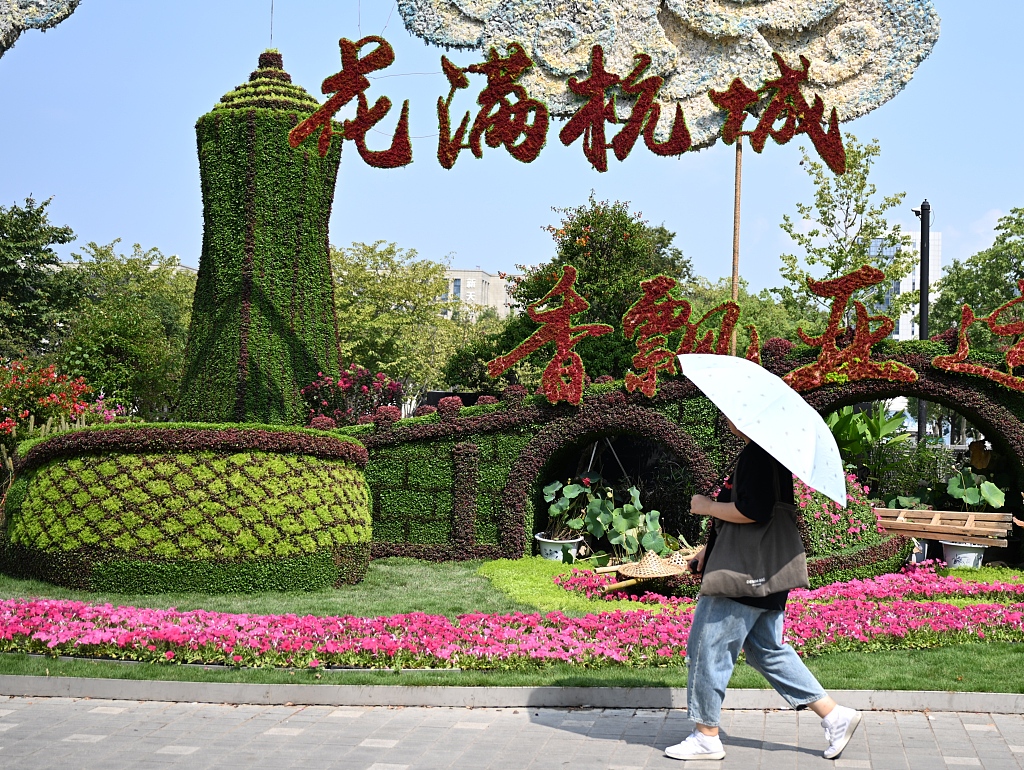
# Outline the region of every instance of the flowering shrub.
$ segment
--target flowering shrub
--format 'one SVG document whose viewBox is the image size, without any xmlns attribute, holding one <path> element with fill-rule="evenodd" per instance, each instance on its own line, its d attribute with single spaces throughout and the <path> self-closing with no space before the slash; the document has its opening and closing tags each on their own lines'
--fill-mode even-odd
<svg viewBox="0 0 1024 770">
<path fill-rule="evenodd" d="M 502 393 L 502 400 L 506 402 L 512 409 L 521 404 L 528 394 L 528 390 L 525 386 L 516 384 L 508 386 Z"/>
<path fill-rule="evenodd" d="M 458 667 L 470 669 L 529 669 L 563 662 L 587 668 L 612 665 L 646 667 L 679 663 L 685 654 L 694 603 L 682 598 L 656 606 L 643 606 L 657 597 L 640 597 L 636 608 L 571 618 L 559 612 L 495 614 L 469 613 L 454 619 L 420 613 L 372 618 L 357 617 L 273 616 L 118 607 L 63 600 L 8 599 L 0 602 L 0 651 L 111 658 L 164 663 L 193 663 L 264 667 Z M 927 567 L 877 579 L 793 592 L 786 610 L 784 638 L 803 656 L 851 650 L 865 651 L 943 646 L 980 640 L 1024 642 L 1024 605 L 1019 584 L 968 584 L 955 578 L 939 578 Z M 909 601 L 900 594 L 924 596 L 934 580 L 941 586 L 935 596 L 997 597 L 1018 603 L 958 605 L 934 601 Z M 578 576 L 562 578 L 568 584 Z"/>
<path fill-rule="evenodd" d="M 459 396 L 450 396 L 440 399 L 438 406 L 438 411 L 442 420 L 449 420 L 457 418 L 463 406 L 463 402 Z"/>
<path fill-rule="evenodd" d="M 9 445 L 13 443 L 11 437 L 17 428 L 27 423 L 30 417 L 34 417 L 36 425 L 45 423 L 49 418 L 58 420 L 62 417 L 72 421 L 90 408 L 84 397 L 93 392 L 83 378 L 72 379 L 65 375 L 58 374 L 54 365 L 39 369 L 32 369 L 29 363 L 15 360 L 7 363 L 0 363 L 0 441 Z"/>
<path fill-rule="evenodd" d="M 378 431 L 383 431 L 389 430 L 394 423 L 402 417 L 401 409 L 392 405 L 384 405 L 378 407 L 373 416 L 373 422 Z"/>
<path fill-rule="evenodd" d="M 129 408 L 122 404 L 108 402 L 101 391 L 95 402 L 88 404 L 86 409 L 82 412 L 86 425 L 99 424 L 106 424 L 129 416 L 130 412 Z"/>
<path fill-rule="evenodd" d="M 769 356 L 776 359 L 782 359 L 786 357 L 795 346 L 793 342 L 784 338 L 774 337 L 767 340 L 762 348 L 762 352 L 765 356 Z"/>
<path fill-rule="evenodd" d="M 403 393 L 403 386 L 380 371 L 374 375 L 368 370 L 356 364 L 352 364 L 335 379 L 318 372 L 318 379 L 300 391 L 308 407 L 310 420 L 319 415 L 331 417 L 338 425 L 350 425 L 358 423 L 360 417 L 374 414 L 381 405 L 400 405 Z"/>
<path fill-rule="evenodd" d="M 794 488 L 795 502 L 804 515 L 803 519 L 807 523 L 806 532 L 808 553 L 813 556 L 822 553 L 831 553 L 843 548 L 880 542 L 881 538 L 872 504 L 867 498 L 868 487 L 859 483 L 855 475 L 847 474 L 847 488 L 848 506 L 843 510 L 838 504 L 812 489 L 799 479 L 794 477 Z"/>
</svg>

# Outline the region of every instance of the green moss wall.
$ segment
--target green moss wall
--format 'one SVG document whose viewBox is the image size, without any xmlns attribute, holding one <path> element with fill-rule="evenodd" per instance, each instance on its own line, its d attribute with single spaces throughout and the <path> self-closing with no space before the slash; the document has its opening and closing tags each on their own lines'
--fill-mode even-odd
<svg viewBox="0 0 1024 770">
<path fill-rule="evenodd" d="M 328 248 L 328 226 L 341 154 L 341 139 L 337 136 L 323 159 L 311 143 L 294 150 L 288 143 L 288 131 L 320 106 L 309 94 L 291 83 L 277 53 L 266 53 L 247 84 L 226 95 L 213 111 L 199 119 L 196 126 L 203 200 L 204 237 L 187 350 L 179 414 L 183 420 L 222 423 L 306 424 L 306 413 L 299 390 L 317 378 L 319 372 L 338 374 L 337 331 Z"/>
</svg>

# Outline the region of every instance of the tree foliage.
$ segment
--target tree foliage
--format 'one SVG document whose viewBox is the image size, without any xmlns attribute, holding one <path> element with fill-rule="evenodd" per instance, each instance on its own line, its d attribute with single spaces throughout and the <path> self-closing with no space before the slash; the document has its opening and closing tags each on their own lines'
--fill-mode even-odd
<svg viewBox="0 0 1024 770">
<path fill-rule="evenodd" d="M 628 202 L 597 201 L 592 194 L 587 204 L 570 208 L 554 208 L 563 217 L 560 226 L 547 226 L 556 244 L 556 254 L 551 260 L 534 267 L 518 266 L 525 271 L 509 292 L 519 313 L 510 320 L 498 341 L 498 352 L 507 353 L 538 328 L 523 312 L 526 306 L 542 298 L 556 282 L 564 265 L 571 264 L 579 271 L 576 289 L 590 304 L 590 310 L 579 319 L 586 323 L 606 323 L 616 328 L 614 333 L 584 340 L 575 349 L 583 359 L 586 370 L 593 377 L 608 374 L 621 378 L 629 367 L 636 350 L 634 343 L 625 339 L 621 332 L 621 318 L 632 304 L 642 296 L 640 281 L 663 273 L 684 282 L 692 277 L 691 262 L 672 244 L 675 234 L 662 226 L 651 228 L 638 213 L 630 213 Z M 542 349 L 529 358 L 531 365 L 542 365 L 550 356 L 550 351 Z"/>
<path fill-rule="evenodd" d="M 444 364 L 458 336 L 452 333 L 452 320 L 441 317 L 443 312 L 453 310 L 455 305 L 446 298 L 448 287 L 444 263 L 419 258 L 416 251 L 381 240 L 372 244 L 354 243 L 348 248 L 332 248 L 331 254 L 342 361 L 357 363 L 373 371 L 381 371 L 404 384 L 408 392 L 433 386 L 440 381 Z"/>
<path fill-rule="evenodd" d="M 73 279 L 81 298 L 57 351 L 61 371 L 73 376 L 83 376 L 97 392 L 102 391 L 108 402 L 123 403 L 149 419 L 164 417 L 176 407 L 196 280 L 195 272 L 181 268 L 178 257 L 164 255 L 156 248 L 145 250 L 137 243 L 129 256 L 116 251 L 119 239 L 105 245 L 90 242 L 82 254 L 73 254 L 74 264 L 62 271 Z"/>
<path fill-rule="evenodd" d="M 902 204 L 906 193 L 898 193 L 876 200 L 877 187 L 869 181 L 871 169 L 880 152 L 878 140 L 861 145 L 853 134 L 846 134 L 847 172 L 836 177 L 820 162 L 811 159 L 804 148 L 802 162 L 815 188 L 813 204 L 797 203 L 798 220 L 785 215 L 780 226 L 803 251 L 803 255 L 784 254 L 780 273 L 788 285 L 772 290 L 785 304 L 803 311 L 813 308 L 827 310 L 832 300 L 816 296 L 808 287 L 808 279 L 829 280 L 850 273 L 865 265 L 871 265 L 883 271 L 888 281 L 860 291 L 853 297 L 872 307 L 883 306 L 889 286 L 909 273 L 915 263 L 916 253 L 908 249 L 911 237 L 901 232 L 900 225 L 890 225 L 885 212 Z M 913 302 L 912 294 L 903 294 L 900 303 Z"/>
<path fill-rule="evenodd" d="M 958 259 L 944 268 L 943 275 L 936 287 L 937 296 L 930 309 L 931 327 L 937 332 L 959 325 L 963 304 L 969 304 L 977 316 L 986 316 L 1001 305 L 1019 296 L 1018 281 L 1024 279 L 1024 208 L 1013 208 L 1010 213 L 999 220 L 995 229 L 997 234 L 993 245 L 962 262 Z M 983 324 L 975 324 L 970 331 L 973 343 L 980 347 L 993 347 L 997 342 Z"/>
<path fill-rule="evenodd" d="M 60 259 L 52 247 L 73 241 L 75 236 L 70 227 L 51 225 L 47 211 L 52 199 L 38 203 L 31 197 L 27 197 L 23 206 L 0 207 L 0 357 L 13 358 L 21 355 L 45 352 L 74 300 L 74 292 L 59 275 Z"/>
</svg>

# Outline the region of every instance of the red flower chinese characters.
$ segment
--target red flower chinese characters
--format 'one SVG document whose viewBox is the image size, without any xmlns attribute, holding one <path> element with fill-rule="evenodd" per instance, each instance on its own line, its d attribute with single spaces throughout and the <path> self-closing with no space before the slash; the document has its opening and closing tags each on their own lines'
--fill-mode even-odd
<svg viewBox="0 0 1024 770">
<path fill-rule="evenodd" d="M 730 338 L 740 313 L 739 306 L 733 302 L 726 302 L 710 310 L 694 323 L 689 322 L 692 310 L 690 303 L 673 295 L 677 282 L 671 277 L 662 275 L 640 283 L 644 295 L 623 315 L 623 333 L 627 340 L 637 337 L 638 352 L 632 359 L 633 367 L 641 373 L 627 372 L 625 380 L 626 389 L 631 392 L 638 389 L 649 397 L 653 397 L 657 388 L 657 373 L 661 371 L 676 374 L 676 356 L 687 352 L 726 354 Z M 720 312 L 722 317 L 717 336 L 714 329 L 708 329 L 698 341 L 699 332 L 705 324 Z M 668 346 L 669 335 L 685 329 L 677 350 L 673 351 Z"/>
<path fill-rule="evenodd" d="M 323 80 L 322 93 L 332 95 L 323 106 L 289 132 L 289 142 L 292 147 L 297 147 L 319 129 L 318 149 L 321 156 L 327 155 L 334 129 L 332 124 L 334 115 L 352 100 L 357 99 L 356 117 L 342 122 L 342 136 L 354 142 L 360 155 L 368 165 L 379 168 L 395 168 L 407 165 L 413 161 L 408 122 L 409 102 L 405 101 L 390 149 L 379 151 L 367 149 L 366 134 L 381 122 L 391 109 L 392 103 L 388 97 L 380 96 L 371 108 L 365 94 L 371 84 L 366 74 L 387 68 L 395 61 L 393 46 L 379 36 L 368 36 L 354 42 L 344 37 L 339 41 L 342 63 L 341 71 Z M 375 48 L 363 57 L 358 56 L 362 49 L 371 44 L 376 44 Z"/>
<path fill-rule="evenodd" d="M 853 341 L 846 347 L 840 348 L 839 339 L 848 329 L 840 327 L 853 294 L 856 290 L 877 284 L 884 280 L 884 272 L 866 264 L 854 272 L 836 279 L 824 281 L 809 280 L 808 285 L 816 295 L 833 299 L 828 325 L 824 333 L 817 337 L 810 337 L 800 328 L 797 333 L 806 344 L 822 348 L 817 361 L 788 373 L 783 379 L 797 391 L 806 391 L 826 384 L 869 379 L 912 382 L 918 379 L 917 373 L 909 367 L 895 361 L 875 361 L 871 359 L 871 346 L 889 336 L 894 328 L 894 320 L 885 316 L 868 316 L 864 303 L 853 301 L 856 321 L 853 330 Z M 870 329 L 873 322 L 881 323 L 877 330 Z"/>
<path fill-rule="evenodd" d="M 1013 369 L 1024 363 L 1024 321 L 1018 320 L 1000 324 L 1000 317 L 1024 302 L 1024 279 L 1017 283 L 1022 296 L 1003 304 L 986 317 L 977 318 L 970 306 L 964 305 L 962 309 L 961 322 L 958 329 L 958 347 L 954 354 L 934 357 L 932 364 L 938 369 L 975 375 L 987 378 L 1013 390 L 1024 391 L 1024 378 L 1013 375 Z M 1017 338 L 1016 344 L 1008 348 L 1005 353 L 1008 372 L 1003 372 L 981 364 L 968 362 L 969 348 L 968 330 L 977 320 L 987 324 L 994 335 Z"/>
<path fill-rule="evenodd" d="M 446 57 L 442 57 L 442 68 L 451 86 L 447 99 L 439 97 L 437 107 L 439 126 L 438 159 L 443 168 L 452 169 L 462 149 L 470 149 L 476 158 L 482 158 L 482 139 L 490 147 L 495 148 L 504 145 L 513 157 L 525 164 L 536 160 L 545 144 L 549 121 L 548 109 L 541 101 L 527 98 L 526 90 L 516 82 L 534 63 L 519 44 L 511 44 L 508 57 L 500 57 L 493 47 L 487 61 L 464 68 L 457 67 Z M 456 91 L 470 87 L 466 73 L 481 74 L 487 77 L 487 85 L 477 98 L 480 109 L 470 129 L 470 113 L 466 113 L 453 136 L 451 132 L 451 105 Z M 469 142 L 464 141 L 469 128 Z"/>
<path fill-rule="evenodd" d="M 590 304 L 574 290 L 577 274 L 576 267 L 564 265 L 561 276 L 553 288 L 543 298 L 527 306 L 527 316 L 542 326 L 511 352 L 488 362 L 488 372 L 491 377 L 497 377 L 522 360 L 550 342 L 556 345 L 556 353 L 544 370 L 541 381 L 541 391 L 552 404 L 564 401 L 577 405 L 581 403 L 585 372 L 582 360 L 572 348 L 588 336 L 601 336 L 614 330 L 607 324 L 586 324 L 572 327 L 572 316 L 588 311 Z M 554 304 L 560 299 L 561 305 Z"/>
<path fill-rule="evenodd" d="M 664 77 L 654 76 L 641 79 L 651 62 L 651 57 L 645 54 L 635 55 L 636 67 L 625 79 L 604 69 L 604 50 L 599 44 L 592 48 L 591 73 L 584 81 L 572 76 L 568 81 L 569 89 L 588 100 L 560 131 L 560 140 L 567 147 L 582 137 L 584 154 L 596 170 L 607 171 L 607 151 L 610 147 L 621 162 L 626 158 L 642 132 L 647 146 L 653 153 L 664 156 L 681 155 L 691 148 L 691 139 L 681 108 L 677 105 L 674 124 L 668 139 L 660 144 L 655 139 L 655 131 L 660 115 L 660 106 L 654 100 L 664 83 Z M 617 85 L 626 93 L 637 97 L 630 116 L 625 126 L 609 144 L 606 140 L 605 123 L 618 123 L 614 96 L 608 97 L 608 91 Z"/>
<path fill-rule="evenodd" d="M 824 104 L 820 96 L 815 95 L 813 104 L 809 104 L 800 87 L 808 81 L 809 60 L 800 56 L 800 68 L 791 68 L 778 53 L 772 53 L 781 71 L 780 77 L 766 82 L 757 92 L 736 78 L 725 92 L 709 91 L 710 100 L 717 106 L 728 112 L 722 138 L 726 144 L 733 144 L 739 137 L 750 136 L 753 149 L 758 153 L 762 152 L 769 136 L 779 144 L 785 144 L 798 134 L 806 134 L 822 158 L 834 173 L 843 174 L 846 169 L 846 156 L 835 108 L 831 111 L 828 130 L 823 129 Z M 742 131 L 748 110 L 756 106 L 762 98 L 771 95 L 770 99 L 753 131 Z M 781 119 L 783 125 L 775 127 Z"/>
</svg>

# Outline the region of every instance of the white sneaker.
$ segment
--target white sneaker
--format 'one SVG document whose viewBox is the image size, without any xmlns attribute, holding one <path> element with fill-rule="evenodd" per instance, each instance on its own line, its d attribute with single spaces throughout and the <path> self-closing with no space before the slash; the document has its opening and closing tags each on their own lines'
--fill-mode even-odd
<svg viewBox="0 0 1024 770">
<path fill-rule="evenodd" d="M 862 719 L 862 714 L 853 709 L 837 705 L 820 723 L 825 730 L 825 736 L 830 745 L 823 753 L 825 759 L 834 759 L 839 756 L 849 742 Z"/>
<path fill-rule="evenodd" d="M 708 736 L 695 730 L 684 741 L 679 744 L 671 746 L 665 749 L 665 755 L 671 758 L 682 760 L 720 760 L 725 758 L 725 751 L 719 736 Z"/>
</svg>

